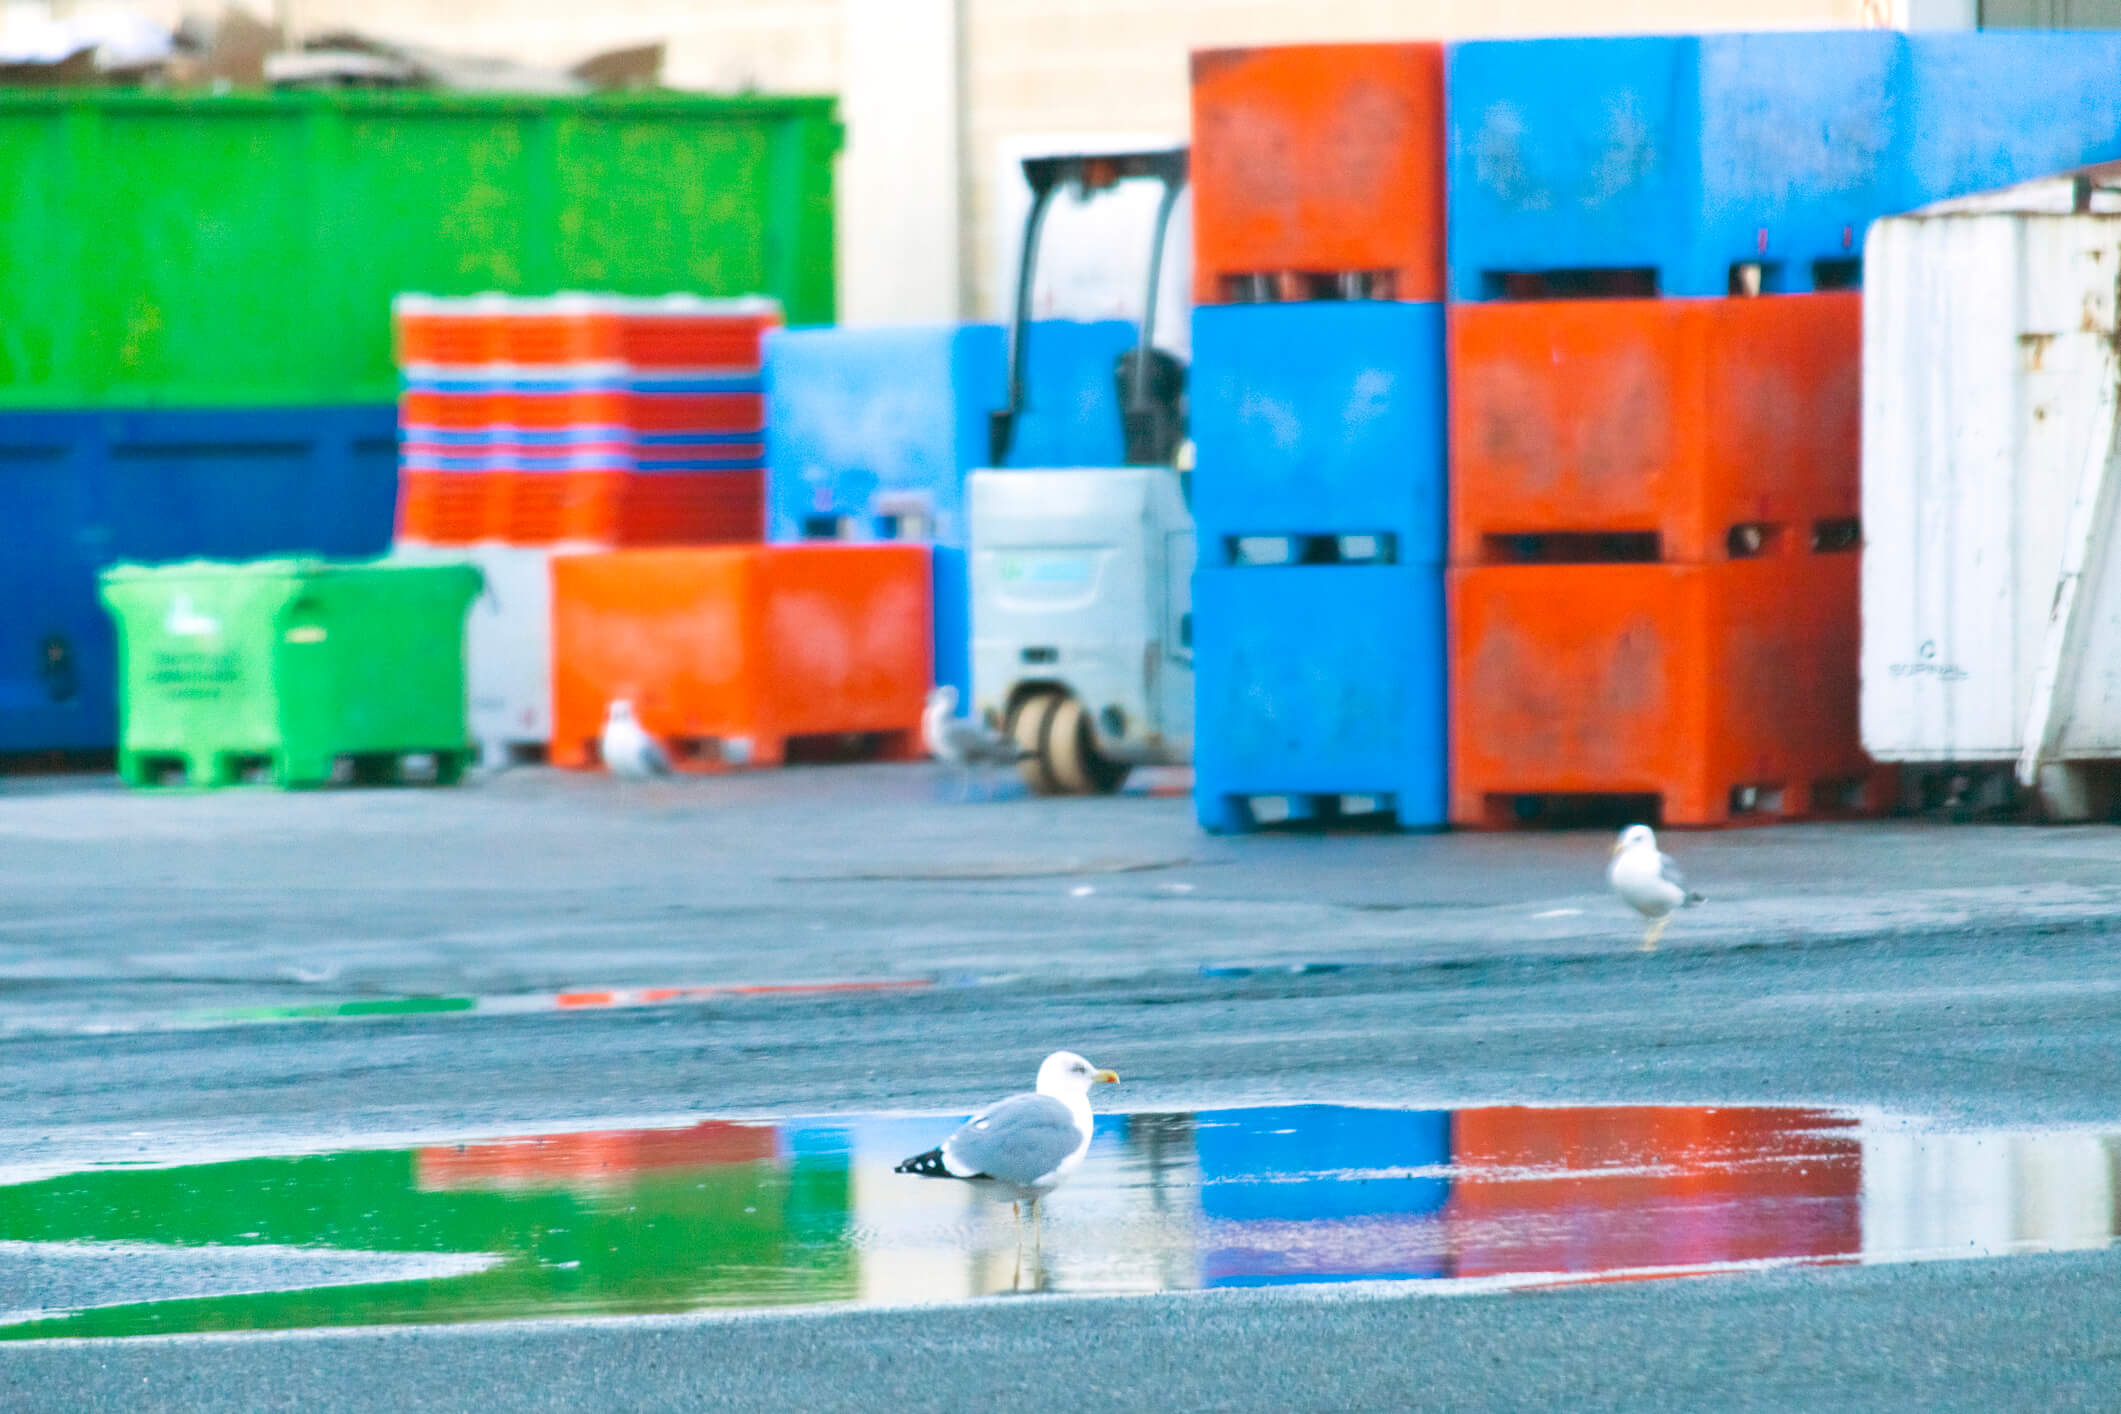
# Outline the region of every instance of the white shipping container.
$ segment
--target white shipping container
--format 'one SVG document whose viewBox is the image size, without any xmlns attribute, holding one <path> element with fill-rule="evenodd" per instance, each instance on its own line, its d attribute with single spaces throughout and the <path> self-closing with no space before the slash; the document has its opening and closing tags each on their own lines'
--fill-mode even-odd
<svg viewBox="0 0 2121 1414">
<path fill-rule="evenodd" d="M 1864 275 L 1861 733 L 1866 750 L 1884 762 L 2013 762 L 2058 815 L 2084 810 L 2082 773 L 2063 763 L 2121 759 L 2121 544 L 2114 532 L 2117 280 L 2121 280 L 2121 199 L 2099 181 L 2121 181 L 2121 170 L 2099 169 L 1880 220 L 1868 235 Z"/>
</svg>

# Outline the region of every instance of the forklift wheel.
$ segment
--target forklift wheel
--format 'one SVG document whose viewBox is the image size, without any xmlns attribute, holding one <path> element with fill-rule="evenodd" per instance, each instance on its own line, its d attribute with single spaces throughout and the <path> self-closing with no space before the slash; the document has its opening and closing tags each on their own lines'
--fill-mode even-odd
<svg viewBox="0 0 2121 1414">
<path fill-rule="evenodd" d="M 1010 722 L 1010 732 L 1023 754 L 1019 761 L 1019 772 L 1027 787 L 1035 794 L 1048 795 L 1060 793 L 1062 788 L 1050 771 L 1044 741 L 1055 706 L 1062 700 L 1059 694 L 1048 691 L 1040 691 L 1027 696 L 1018 706 Z"/>
<path fill-rule="evenodd" d="M 1087 714 L 1080 702 L 1071 696 L 1060 697 L 1046 724 L 1041 753 L 1047 772 L 1060 788 L 1071 794 L 1110 794 L 1117 791 L 1130 770 L 1125 764 L 1109 761 L 1098 752 Z"/>
</svg>

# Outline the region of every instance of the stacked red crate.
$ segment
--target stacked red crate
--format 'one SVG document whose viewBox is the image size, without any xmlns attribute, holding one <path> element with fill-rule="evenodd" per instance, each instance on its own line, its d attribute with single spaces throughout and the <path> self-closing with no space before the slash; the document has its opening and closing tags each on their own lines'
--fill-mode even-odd
<svg viewBox="0 0 2121 1414">
<path fill-rule="evenodd" d="M 402 372 L 400 539 L 431 544 L 592 545 L 610 546 L 754 542 L 763 538 L 764 417 L 761 346 L 764 332 L 780 322 L 773 300 L 640 299 L 573 294 L 546 298 L 402 296 L 395 309 Z"/>
<path fill-rule="evenodd" d="M 1501 825 L 1551 815 L 1571 797 L 1655 796 L 1652 812 L 1671 825 L 1711 825 L 1875 808 L 1886 785 L 1860 747 L 1857 714 L 1861 295 L 1826 292 L 1755 297 L 1542 299 L 1454 304 L 1449 315 L 1451 434 L 1451 820 L 1462 825 Z"/>
</svg>

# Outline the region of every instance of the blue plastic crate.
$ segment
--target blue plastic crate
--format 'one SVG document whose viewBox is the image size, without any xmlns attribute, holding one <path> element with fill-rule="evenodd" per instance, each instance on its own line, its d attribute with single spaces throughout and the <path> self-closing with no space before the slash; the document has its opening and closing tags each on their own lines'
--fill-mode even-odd
<svg viewBox="0 0 2121 1414">
<path fill-rule="evenodd" d="M 389 546 L 397 493 L 395 407 L 359 407 L 69 412 L 0 414 L 0 601 L 22 609 L 0 614 L 0 752 L 103 749 L 116 743 L 115 639 L 97 597 L 96 572 L 112 563 L 309 553 L 341 559 L 381 555 Z"/>
<path fill-rule="evenodd" d="M 1193 584 L 1193 638 L 1195 658 L 1195 804 L 1201 826 L 1215 833 L 1251 828 L 1257 797 L 1281 797 L 1298 816 L 1345 795 L 1375 797 L 1409 828 L 1441 826 L 1446 812 L 1446 714 L 1443 574 L 1436 567 L 1256 567 L 1200 569 Z"/>
<path fill-rule="evenodd" d="M 1708 297 L 1728 293 L 1733 265 L 1759 263 L 1766 291 L 1803 291 L 1856 278 L 1867 223 L 1888 214 L 2121 156 L 2121 34 L 2094 31 L 1842 32 L 1475 42 L 1453 45 L 1448 55 L 1448 251 L 1453 297 L 1472 300 L 1506 296 L 1505 274 L 1548 274 L 1551 294 L 1597 293 L 1568 272 L 1650 270 L 1658 294 Z"/>
<path fill-rule="evenodd" d="M 1447 219 L 1452 295 L 1469 300 L 1501 297 L 1503 273 L 1649 268 L 1660 294 L 1689 296 L 1725 295 L 1733 263 L 1762 262 L 1767 289 L 1813 289 L 1813 261 L 1845 261 L 1858 254 L 1865 224 L 1896 205 L 1905 37 L 1884 31 L 1467 42 L 1447 53 Z"/>
<path fill-rule="evenodd" d="M 1228 564 L 1228 538 L 1241 535 L 1390 533 L 1396 540 L 1394 562 L 1439 565 L 1446 554 L 1446 422 L 1443 308 L 1436 304 L 1370 302 L 1205 306 L 1194 311 L 1191 422 L 1197 453 L 1192 502 L 1207 564 Z"/>
<path fill-rule="evenodd" d="M 1118 360 L 1138 343 L 1138 329 L 1129 321 L 1083 322 L 1048 320 L 1029 325 L 1024 362 L 1024 401 L 1004 465 L 1017 468 L 1110 467 L 1123 465 L 1125 442 L 1118 381 Z"/>
<path fill-rule="evenodd" d="M 964 545 L 964 475 L 988 458 L 990 414 L 1006 401 L 1006 338 L 998 325 L 879 328 L 834 328 L 773 330 L 765 344 L 769 538 L 779 543 L 815 538 L 892 539 L 914 517 L 926 521 L 921 538 Z"/>
<path fill-rule="evenodd" d="M 961 547 L 966 543 L 964 476 L 989 463 L 991 416 L 1007 399 L 1007 337 L 998 325 L 776 330 L 766 340 L 769 539 L 780 542 L 819 538 L 878 540 L 917 538 Z M 1007 466 L 1119 466 L 1125 449 L 1115 365 L 1138 335 L 1126 321 L 1035 321 L 1030 328 L 1025 356 L 1025 390 Z"/>
<path fill-rule="evenodd" d="M 972 700 L 970 647 L 971 618 L 968 556 L 964 549 L 952 546 L 937 545 L 932 548 L 933 682 L 956 687 L 960 712 L 968 711 Z"/>
<path fill-rule="evenodd" d="M 2027 181 L 2067 169 L 2121 158 L 2121 33 L 2093 31 L 1921 32 L 1908 36 L 1910 92 L 1905 108 L 1909 138 L 1901 205 L 1905 208 Z"/>
</svg>

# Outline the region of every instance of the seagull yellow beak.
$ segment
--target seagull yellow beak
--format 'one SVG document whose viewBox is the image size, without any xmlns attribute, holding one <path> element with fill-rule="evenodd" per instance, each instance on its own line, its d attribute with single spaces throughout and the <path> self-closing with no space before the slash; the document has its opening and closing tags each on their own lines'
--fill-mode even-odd
<svg viewBox="0 0 2121 1414">
<path fill-rule="evenodd" d="M 1611 857 L 1617 857 L 1623 850 L 1623 845 L 1617 838 L 1612 845 L 1609 852 Z"/>
<path fill-rule="evenodd" d="M 1104 1083 L 1117 1083 L 1120 1078 L 1116 1073 L 1110 1070 L 1098 1070 L 1093 1077 L 1094 1081 Z"/>
</svg>

